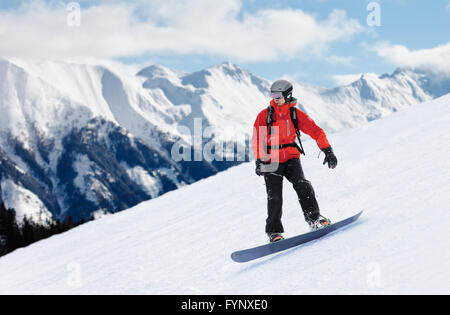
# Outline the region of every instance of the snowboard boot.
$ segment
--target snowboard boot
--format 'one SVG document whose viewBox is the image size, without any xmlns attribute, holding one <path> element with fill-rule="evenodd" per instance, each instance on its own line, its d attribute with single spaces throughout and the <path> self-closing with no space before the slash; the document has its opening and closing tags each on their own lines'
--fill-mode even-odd
<svg viewBox="0 0 450 315">
<path fill-rule="evenodd" d="M 317 230 L 325 227 L 331 225 L 331 221 L 323 216 L 321 214 L 318 219 L 314 220 L 308 221 L 309 227 L 310 225 L 311 230 Z"/>
<path fill-rule="evenodd" d="M 280 233 L 267 233 L 269 237 L 269 241 L 272 243 L 277 242 L 283 240 L 284 240 L 284 238 L 282 234 Z"/>
</svg>

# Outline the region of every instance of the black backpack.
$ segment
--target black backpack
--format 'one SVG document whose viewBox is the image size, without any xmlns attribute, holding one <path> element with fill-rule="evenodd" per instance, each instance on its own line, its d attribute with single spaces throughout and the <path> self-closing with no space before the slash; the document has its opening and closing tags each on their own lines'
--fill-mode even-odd
<svg viewBox="0 0 450 315">
<path fill-rule="evenodd" d="M 294 106 L 290 108 L 290 116 L 291 120 L 294 125 L 296 132 L 297 138 L 299 142 L 299 146 L 294 140 L 294 143 L 288 144 L 284 144 L 272 146 L 266 146 L 267 150 L 265 151 L 267 152 L 272 149 L 281 149 L 287 147 L 294 147 L 298 149 L 301 154 L 305 155 L 301 140 L 301 135 L 300 131 L 298 127 L 298 122 L 296 108 L 295 106 Z M 272 132 L 272 128 L 274 120 L 274 107 L 270 104 L 268 108 L 267 125 L 269 136 Z"/>
</svg>

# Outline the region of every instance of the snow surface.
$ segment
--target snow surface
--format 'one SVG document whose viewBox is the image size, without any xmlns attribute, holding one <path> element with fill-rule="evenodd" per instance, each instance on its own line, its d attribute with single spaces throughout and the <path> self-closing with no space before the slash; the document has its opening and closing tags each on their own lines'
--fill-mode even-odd
<svg viewBox="0 0 450 315">
<path fill-rule="evenodd" d="M 0 258 L 0 294 L 258 294 L 323 294 L 328 293 L 351 294 L 450 294 L 450 272 L 448 265 L 450 258 L 450 210 L 450 163 L 449 157 L 450 129 L 450 94 L 353 129 L 331 135 L 330 140 L 340 162 L 334 171 L 322 166 L 322 157 L 317 159 L 317 149 L 312 141 L 305 141 L 306 157 L 302 159 L 306 176 L 314 185 L 323 214 L 337 221 L 364 209 L 363 217 L 351 226 L 312 243 L 245 264 L 234 263 L 230 258 L 231 252 L 267 242 L 264 227 L 266 212 L 266 195 L 263 180 L 255 175 L 253 163 L 246 163 L 143 203 L 129 210 L 107 216 Z M 292 187 L 284 181 L 284 221 L 287 237 L 307 231 Z"/>
</svg>

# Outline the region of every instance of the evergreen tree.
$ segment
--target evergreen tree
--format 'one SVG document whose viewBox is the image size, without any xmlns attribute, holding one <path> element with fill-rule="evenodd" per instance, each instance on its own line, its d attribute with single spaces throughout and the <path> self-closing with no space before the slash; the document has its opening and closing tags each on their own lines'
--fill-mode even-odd
<svg viewBox="0 0 450 315">
<path fill-rule="evenodd" d="M 0 203 L 0 257 L 18 248 L 26 246 L 38 241 L 49 237 L 53 235 L 62 233 L 86 222 L 83 220 L 75 224 L 69 215 L 62 223 L 59 219 L 46 225 L 35 224 L 31 219 L 25 217 L 22 222 L 21 226 L 18 225 L 16 221 L 16 212 L 12 209 L 7 209 L 3 203 Z"/>
<path fill-rule="evenodd" d="M 9 253 L 15 249 L 23 246 L 23 240 L 21 232 L 19 227 L 16 222 L 15 211 L 11 209 L 6 209 L 5 205 L 2 202 L 0 205 L 0 222 L 3 238 L 5 243 L 7 243 L 3 247 L 3 254 Z"/>
<path fill-rule="evenodd" d="M 6 245 L 7 247 L 7 216 L 6 209 L 3 203 L 1 203 L 0 208 L 0 256 L 6 254 L 7 250 Z"/>
<path fill-rule="evenodd" d="M 25 217 L 23 221 L 23 224 L 21 228 L 24 245 L 25 246 L 27 246 L 31 244 L 35 241 L 34 236 L 34 226 L 32 222 L 26 217 Z"/>
</svg>

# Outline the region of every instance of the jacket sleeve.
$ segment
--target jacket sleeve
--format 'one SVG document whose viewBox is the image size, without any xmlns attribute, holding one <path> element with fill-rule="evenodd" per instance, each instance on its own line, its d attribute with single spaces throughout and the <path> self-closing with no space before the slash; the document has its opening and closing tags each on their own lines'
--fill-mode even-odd
<svg viewBox="0 0 450 315">
<path fill-rule="evenodd" d="M 320 149 L 324 149 L 331 146 L 328 141 L 325 132 L 305 113 L 297 108 L 297 114 L 299 118 L 298 120 L 299 128 L 301 131 L 307 134 L 316 141 L 317 144 Z"/>
<path fill-rule="evenodd" d="M 252 145 L 253 152 L 255 159 L 260 159 L 264 161 L 269 160 L 269 157 L 265 151 L 264 147 L 267 141 L 267 129 L 266 120 L 264 117 L 264 111 L 261 111 L 257 117 L 253 126 Z"/>
</svg>

